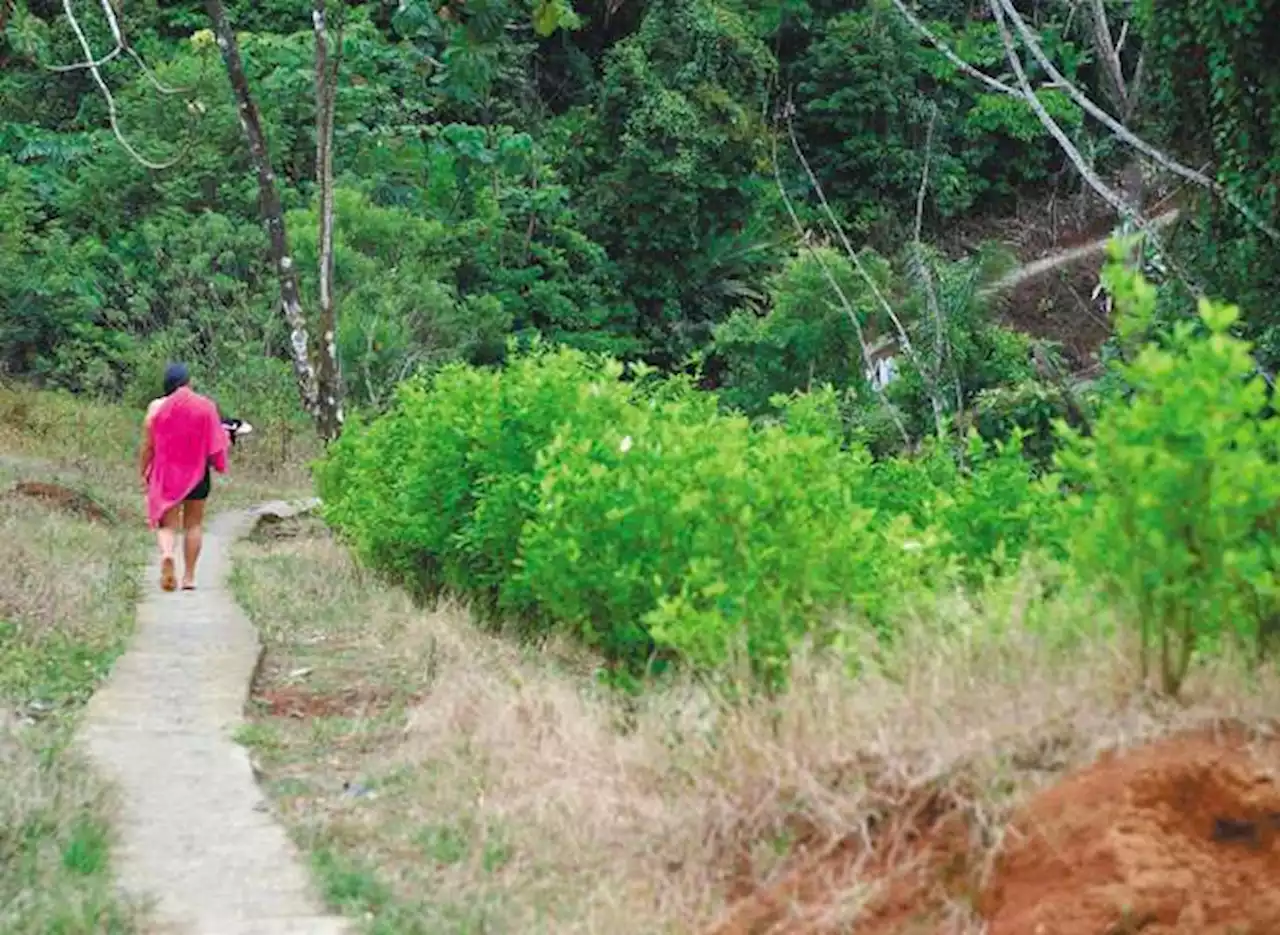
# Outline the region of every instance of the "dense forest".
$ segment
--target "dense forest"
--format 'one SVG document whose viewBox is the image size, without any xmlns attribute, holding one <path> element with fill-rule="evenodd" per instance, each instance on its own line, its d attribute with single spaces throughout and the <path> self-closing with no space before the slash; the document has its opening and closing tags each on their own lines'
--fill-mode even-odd
<svg viewBox="0 0 1280 935">
<path fill-rule="evenodd" d="M 1275 80 L 1265 54 L 1278 32 L 1273 4 L 1038 1 L 1014 3 L 782 0 L 438 0 L 341 4 L 7 0 L 0 7 L 0 366 L 11 375 L 136 403 L 151 394 L 163 359 L 188 358 L 225 405 L 270 417 L 321 408 L 325 397 L 377 409 L 402 377 L 455 360 L 487 364 L 540 340 L 695 376 L 748 416 L 768 416 L 778 394 L 829 383 L 844 394 L 846 416 L 886 450 L 958 423 L 1001 435 L 1016 423 L 1042 433 L 1053 415 L 1072 415 L 1074 390 L 1108 352 L 1107 301 L 1094 290 L 1100 256 L 1020 282 L 1011 270 L 1124 225 L 1146 234 L 1147 272 L 1172 283 L 1161 308 L 1177 316 L 1200 289 L 1240 299 L 1267 366 L 1280 354 L 1266 300 L 1275 281 Z M 1182 210 L 1172 235 L 1155 229 L 1173 206 Z"/>
</svg>

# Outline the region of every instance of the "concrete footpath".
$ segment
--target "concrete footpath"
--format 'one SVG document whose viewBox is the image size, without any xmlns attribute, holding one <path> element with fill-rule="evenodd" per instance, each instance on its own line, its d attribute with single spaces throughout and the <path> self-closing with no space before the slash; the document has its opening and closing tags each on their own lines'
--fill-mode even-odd
<svg viewBox="0 0 1280 935">
<path fill-rule="evenodd" d="M 178 935 L 335 935 L 349 931 L 343 920 L 324 915 L 303 863 L 284 830 L 273 820 L 254 776 L 247 751 L 234 742 L 261 649 L 256 632 L 227 589 L 231 546 L 266 512 L 284 516 L 296 510 L 284 504 L 270 504 L 251 511 L 217 516 L 207 529 L 196 592 L 163 593 L 159 588 L 158 559 L 147 571 L 135 638 L 108 680 L 89 703 L 79 739 L 96 769 L 119 789 L 113 864 L 124 891 L 153 905 L 154 932 Z"/>
</svg>

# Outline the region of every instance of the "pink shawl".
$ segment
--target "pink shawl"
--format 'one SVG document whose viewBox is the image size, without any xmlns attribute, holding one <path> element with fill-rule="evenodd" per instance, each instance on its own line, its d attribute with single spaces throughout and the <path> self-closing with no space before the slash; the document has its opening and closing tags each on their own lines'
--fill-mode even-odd
<svg viewBox="0 0 1280 935">
<path fill-rule="evenodd" d="M 227 470 L 228 437 L 214 402 L 182 386 L 163 402 L 155 412 L 148 427 L 152 457 L 147 468 L 147 515 L 150 528 L 155 529 L 167 511 L 184 500 L 202 479 L 209 464 L 221 474 Z"/>
</svg>

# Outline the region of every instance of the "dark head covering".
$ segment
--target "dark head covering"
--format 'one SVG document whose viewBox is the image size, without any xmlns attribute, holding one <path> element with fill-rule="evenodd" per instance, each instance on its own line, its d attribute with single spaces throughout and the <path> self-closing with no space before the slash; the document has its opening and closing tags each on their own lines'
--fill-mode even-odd
<svg viewBox="0 0 1280 935">
<path fill-rule="evenodd" d="M 168 365 L 165 371 L 163 385 L 164 396 L 170 395 L 179 388 L 188 385 L 190 381 L 190 374 L 186 365 L 175 362 Z"/>
</svg>

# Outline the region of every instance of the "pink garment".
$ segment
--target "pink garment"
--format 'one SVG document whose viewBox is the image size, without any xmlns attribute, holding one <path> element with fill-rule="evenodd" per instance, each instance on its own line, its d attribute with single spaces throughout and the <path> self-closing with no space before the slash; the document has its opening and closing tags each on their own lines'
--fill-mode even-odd
<svg viewBox="0 0 1280 935">
<path fill-rule="evenodd" d="M 212 401 L 182 386 L 163 402 L 153 416 L 148 429 L 152 452 L 147 471 L 147 514 L 150 528 L 155 529 L 167 511 L 184 500 L 202 479 L 209 464 L 221 474 L 227 471 L 228 435 L 220 420 L 217 408 Z"/>
</svg>

